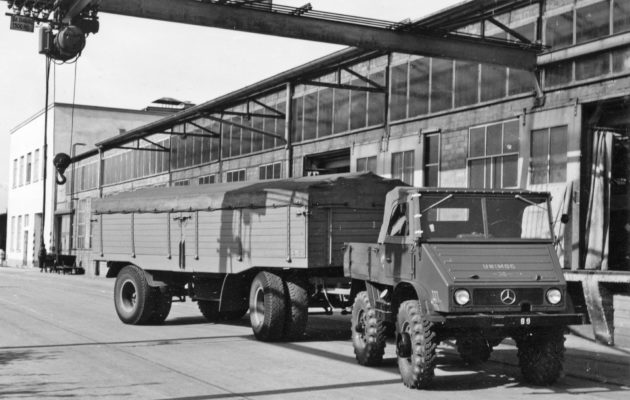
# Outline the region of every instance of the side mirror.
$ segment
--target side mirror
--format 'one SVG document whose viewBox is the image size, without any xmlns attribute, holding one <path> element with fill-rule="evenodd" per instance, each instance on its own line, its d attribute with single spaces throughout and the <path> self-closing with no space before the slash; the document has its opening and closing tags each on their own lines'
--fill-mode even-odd
<svg viewBox="0 0 630 400">
<path fill-rule="evenodd" d="M 65 178 L 64 174 L 71 162 L 71 157 L 64 153 L 57 153 L 53 159 L 53 164 L 55 167 L 57 173 L 56 180 L 57 184 L 62 185 L 66 183 L 67 179 Z"/>
</svg>

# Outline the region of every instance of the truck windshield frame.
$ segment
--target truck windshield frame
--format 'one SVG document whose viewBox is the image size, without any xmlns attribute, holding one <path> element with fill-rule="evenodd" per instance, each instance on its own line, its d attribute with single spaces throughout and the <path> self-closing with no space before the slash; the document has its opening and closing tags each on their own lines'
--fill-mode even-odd
<svg viewBox="0 0 630 400">
<path fill-rule="evenodd" d="M 416 208 L 423 211 L 416 217 L 421 229 L 416 230 L 416 238 L 421 241 L 445 241 L 468 242 L 472 241 L 493 242 L 553 242 L 553 231 L 549 198 L 542 194 L 508 194 L 458 193 L 446 195 L 443 193 L 425 194 L 415 199 L 418 203 Z"/>
</svg>

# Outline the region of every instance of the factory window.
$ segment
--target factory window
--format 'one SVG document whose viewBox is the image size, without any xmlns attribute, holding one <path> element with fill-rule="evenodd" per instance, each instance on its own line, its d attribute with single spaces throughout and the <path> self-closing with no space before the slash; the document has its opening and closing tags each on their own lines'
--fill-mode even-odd
<svg viewBox="0 0 630 400">
<path fill-rule="evenodd" d="M 566 84 L 572 81 L 573 62 L 569 61 L 567 61 L 551 64 L 545 68 L 545 86 L 556 86 Z"/>
<path fill-rule="evenodd" d="M 453 61 L 435 58 L 432 59 L 431 82 L 431 112 L 435 112 L 445 110 L 452 108 L 453 84 Z"/>
<path fill-rule="evenodd" d="M 613 9 L 612 13 L 613 17 L 613 33 L 617 33 L 624 32 L 630 30 L 630 0 L 613 0 Z"/>
<path fill-rule="evenodd" d="M 173 186 L 189 186 L 190 184 L 190 180 L 188 179 L 181 179 L 183 180 L 178 180 L 173 182 Z"/>
<path fill-rule="evenodd" d="M 18 164 L 18 160 L 17 158 L 13 160 L 13 172 L 12 170 L 13 175 L 12 184 L 12 188 L 16 188 L 18 185 Z"/>
<path fill-rule="evenodd" d="M 533 130 L 531 133 L 531 153 L 530 176 L 530 184 L 542 184 L 562 182 L 566 182 L 567 152 L 567 138 L 568 126 L 561 126 L 547 129 Z"/>
<path fill-rule="evenodd" d="M 227 171 L 225 177 L 225 182 L 234 182 L 245 181 L 245 169 L 240 169 L 242 170 Z"/>
<path fill-rule="evenodd" d="M 414 172 L 415 168 L 414 163 L 414 150 L 392 153 L 392 161 L 391 165 L 392 177 L 395 179 L 399 179 L 405 183 L 412 185 L 414 184 Z"/>
<path fill-rule="evenodd" d="M 599 38 L 610 34 L 610 0 L 606 0 L 583 7 L 577 8 L 576 11 L 576 43 L 578 44 Z"/>
<path fill-rule="evenodd" d="M 613 73 L 617 73 L 624 72 L 630 70 L 630 46 L 625 48 L 617 49 L 612 52 L 612 60 Z"/>
<path fill-rule="evenodd" d="M 31 183 L 32 179 L 32 153 L 28 153 L 26 157 L 26 176 L 25 178 L 26 182 L 25 182 L 27 185 Z"/>
<path fill-rule="evenodd" d="M 20 215 L 17 220 L 17 229 L 16 246 L 15 250 L 19 252 L 20 250 L 21 252 L 22 244 L 22 230 L 23 226 L 22 221 L 22 216 Z"/>
<path fill-rule="evenodd" d="M 80 249 L 87 249 L 91 248 L 91 240 L 90 217 L 90 198 L 82 199 L 78 201 L 76 213 L 76 223 L 75 248 Z"/>
<path fill-rule="evenodd" d="M 201 177 L 198 178 L 198 184 L 201 185 L 210 184 L 214 184 L 215 182 L 216 177 L 213 173 L 212 175 L 209 175 Z"/>
<path fill-rule="evenodd" d="M 576 81 L 588 79 L 605 75 L 610 74 L 610 53 L 606 52 L 579 58 L 575 60 L 575 77 Z"/>
<path fill-rule="evenodd" d="M 556 49 L 569 46 L 573 44 L 573 10 L 561 14 L 547 18 L 545 32 L 545 44 L 553 49 Z"/>
<path fill-rule="evenodd" d="M 469 179 L 469 187 L 476 188 L 506 188 L 518 186 L 519 127 L 518 119 L 506 122 L 474 127 L 469 130 L 469 148 L 468 157 Z"/>
<path fill-rule="evenodd" d="M 356 158 L 356 172 L 368 172 L 377 173 L 377 156 L 372 156 L 370 157 Z"/>
<path fill-rule="evenodd" d="M 394 66 L 391 67 L 390 76 L 391 81 L 390 84 L 390 112 L 391 120 L 399 120 L 407 118 L 408 74 L 408 63 L 403 64 Z"/>
<path fill-rule="evenodd" d="M 22 156 L 20 157 L 19 166 L 19 186 L 23 186 L 24 184 L 24 170 L 25 164 L 24 166 L 25 158 L 26 157 Z"/>
<path fill-rule="evenodd" d="M 465 61 L 456 61 L 455 66 L 455 107 L 470 105 L 478 102 L 479 70 L 479 64 Z"/>
<path fill-rule="evenodd" d="M 281 163 L 280 162 L 276 163 L 259 166 L 259 180 L 278 179 L 281 177 Z"/>
<path fill-rule="evenodd" d="M 429 96 L 430 58 L 420 58 L 411 61 L 409 65 L 409 117 L 412 117 L 427 114 L 429 109 Z"/>
<path fill-rule="evenodd" d="M 424 136 L 424 187 L 439 187 L 439 176 L 440 154 L 440 133 L 434 133 L 432 134 L 428 134 Z"/>
<path fill-rule="evenodd" d="M 40 174 L 40 169 L 39 171 L 40 165 L 40 150 L 36 149 L 34 153 L 33 168 L 32 177 L 33 182 L 37 182 L 39 178 Z"/>
</svg>

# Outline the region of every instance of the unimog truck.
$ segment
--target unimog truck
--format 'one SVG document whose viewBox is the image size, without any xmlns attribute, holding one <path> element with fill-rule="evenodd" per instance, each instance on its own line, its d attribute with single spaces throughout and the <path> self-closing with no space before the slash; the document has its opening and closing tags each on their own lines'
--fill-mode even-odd
<svg viewBox="0 0 630 400">
<path fill-rule="evenodd" d="M 155 324 L 163 322 L 170 312 L 172 301 L 195 300 L 202 314 L 212 322 L 242 318 L 248 310 L 253 332 L 258 339 L 268 341 L 299 338 L 304 332 L 310 307 L 324 307 L 329 313 L 334 308 L 349 308 L 350 279 L 343 277 L 343 247 L 347 241 L 375 241 L 378 237 L 386 194 L 402 182 L 368 174 L 345 174 L 266 181 L 225 183 L 184 187 L 152 188 L 112 195 L 92 202 L 93 241 L 92 259 L 107 265 L 107 277 L 115 277 L 114 304 L 119 317 L 125 324 Z"/>
<path fill-rule="evenodd" d="M 488 360 L 492 349 L 508 336 L 517 344 L 519 363 L 525 381 L 539 385 L 547 385 L 556 381 L 563 369 L 564 335 L 568 325 L 582 324 L 584 317 L 573 310 L 554 245 L 550 199 L 547 193 L 505 190 L 430 189 L 398 187 L 387 194 L 383 222 L 377 243 L 347 243 L 344 256 L 344 274 L 351 279 L 355 299 L 352 311 L 352 341 L 357 361 L 363 365 L 378 365 L 382 359 L 388 333 L 394 332 L 399 370 L 404 384 L 411 388 L 427 388 L 433 379 L 436 362 L 436 347 L 444 340 L 455 340 L 457 349 L 465 363 L 476 364 Z"/>
</svg>

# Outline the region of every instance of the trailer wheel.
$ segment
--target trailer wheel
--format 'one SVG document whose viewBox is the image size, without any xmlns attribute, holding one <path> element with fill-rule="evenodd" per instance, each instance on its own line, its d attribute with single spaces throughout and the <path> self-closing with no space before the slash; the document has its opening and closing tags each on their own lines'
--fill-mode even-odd
<svg viewBox="0 0 630 400">
<path fill-rule="evenodd" d="M 470 365 L 478 365 L 487 361 L 490 357 L 492 349 L 484 336 L 479 332 L 475 331 L 464 335 L 457 337 L 457 350 L 464 362 Z"/>
<path fill-rule="evenodd" d="M 127 324 L 135 325 L 148 323 L 153 313 L 154 309 L 153 305 L 154 300 L 152 290 L 148 283 L 143 271 L 136 266 L 128 265 L 121 270 L 116 279 L 114 291 L 114 301 L 116 311 L 121 321 Z"/>
<path fill-rule="evenodd" d="M 207 321 L 211 322 L 215 322 L 220 319 L 219 308 L 219 302 L 217 301 L 197 300 L 198 307 L 202 314 L 206 319 Z"/>
<path fill-rule="evenodd" d="M 291 340 L 296 340 L 303 336 L 307 324 L 308 316 L 308 293 L 306 287 L 307 283 L 303 278 L 296 276 L 289 276 L 284 282 L 284 287 L 286 295 L 286 311 L 284 333 L 284 339 Z"/>
<path fill-rule="evenodd" d="M 386 343 L 386 327 L 383 321 L 379 320 L 374 309 L 371 305 L 366 290 L 358 293 L 353 304 L 351 322 L 352 340 L 355 356 L 359 364 L 369 366 L 375 366 L 380 364 L 382 360 Z"/>
<path fill-rule="evenodd" d="M 172 297 L 171 293 L 167 290 L 163 292 L 160 288 L 151 288 L 153 293 L 152 295 L 154 300 L 153 311 L 149 319 L 148 323 L 155 324 L 160 324 L 164 322 L 168 316 L 170 312 L 172 304 Z"/>
<path fill-rule="evenodd" d="M 549 328 L 542 328 L 528 332 L 524 335 L 515 338 L 517 343 L 518 351 L 519 365 L 525 381 L 537 385 L 543 386 L 553 384 L 560 376 L 563 369 L 563 365 L 565 348 L 564 344 L 565 338 L 562 328 L 551 327 Z"/>
<path fill-rule="evenodd" d="M 251 326 L 255 336 L 258 340 L 267 341 L 279 340 L 283 336 L 286 307 L 285 306 L 285 294 L 283 280 L 278 276 L 269 272 L 264 271 L 255 276 L 251 286 L 249 306 Z"/>
<path fill-rule="evenodd" d="M 414 300 L 407 300 L 400 305 L 397 318 L 397 351 L 399 371 L 404 384 L 409 388 L 420 389 L 428 387 L 434 376 L 434 371 L 436 363 L 436 350 L 438 342 L 432 323 L 426 319 L 418 301 Z"/>
</svg>

